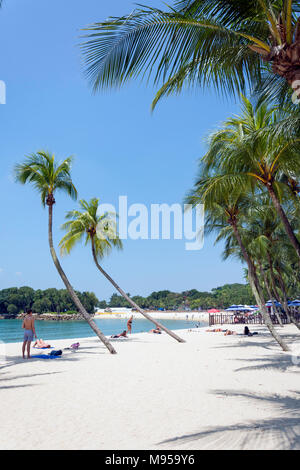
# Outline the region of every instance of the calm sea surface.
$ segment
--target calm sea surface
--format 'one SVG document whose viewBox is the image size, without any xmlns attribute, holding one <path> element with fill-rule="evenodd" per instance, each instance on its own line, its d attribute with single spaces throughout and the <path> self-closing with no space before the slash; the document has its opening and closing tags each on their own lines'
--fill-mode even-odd
<svg viewBox="0 0 300 470">
<path fill-rule="evenodd" d="M 35 324 L 38 338 L 42 338 L 47 341 L 67 338 L 72 339 L 90 337 L 95 335 L 89 326 L 85 321 L 69 321 L 65 322 L 49 321 L 36 321 Z M 22 320 L 0 320 L 0 341 L 5 343 L 20 342 L 23 340 Z M 95 319 L 96 323 L 105 335 L 111 335 L 120 333 L 126 328 L 127 320 L 121 319 Z M 168 328 L 174 330 L 191 328 L 196 322 L 182 320 L 157 320 Z M 146 320 L 142 319 L 138 319 L 133 322 L 132 333 L 145 332 L 153 328 L 153 324 Z M 205 322 L 199 326 L 206 326 Z"/>
</svg>

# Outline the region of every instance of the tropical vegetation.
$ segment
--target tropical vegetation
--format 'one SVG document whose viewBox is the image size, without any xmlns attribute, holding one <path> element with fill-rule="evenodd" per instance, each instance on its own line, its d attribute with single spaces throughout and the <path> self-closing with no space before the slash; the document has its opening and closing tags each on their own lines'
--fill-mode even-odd
<svg viewBox="0 0 300 470">
<path fill-rule="evenodd" d="M 45 290 L 38 289 L 36 290 L 28 286 L 24 286 L 19 288 L 15 287 L 0 290 L 0 314 L 5 314 L 16 315 L 24 312 L 30 308 L 36 313 L 40 314 L 52 312 L 59 314 L 59 313 L 74 312 L 74 304 L 67 290 L 63 289 L 49 288 Z M 84 307 L 89 314 L 93 314 L 95 310 L 101 303 L 93 292 L 75 292 Z"/>
<path fill-rule="evenodd" d="M 300 71 L 300 2 L 296 0 L 175 0 L 172 5 L 164 5 L 164 10 L 147 6 L 140 6 L 131 13 L 121 17 L 112 17 L 104 21 L 97 22 L 85 28 L 84 39 L 82 46 L 87 75 L 95 91 L 107 87 L 119 87 L 137 76 L 150 78 L 159 89 L 153 102 L 153 106 L 164 96 L 181 92 L 184 87 L 204 89 L 208 85 L 222 93 L 233 94 L 245 93 L 248 87 L 253 91 L 258 91 L 263 98 L 278 99 L 283 103 L 292 96 L 293 89 L 299 88 Z"/>
<path fill-rule="evenodd" d="M 146 318 L 179 342 L 185 342 L 180 337 L 153 318 L 147 313 L 134 301 L 129 297 L 103 268 L 100 263 L 103 258 L 111 251 L 113 247 L 122 248 L 122 243 L 118 236 L 116 222 L 107 212 L 103 214 L 99 213 L 99 199 L 93 198 L 88 202 L 85 200 L 79 200 L 80 210 L 74 210 L 67 213 L 66 217 L 67 221 L 62 228 L 67 232 L 60 243 L 62 254 L 70 252 L 76 244 L 85 238 L 85 243 L 90 245 L 92 257 L 96 266 L 100 272 L 115 288 L 127 302 L 129 305 L 138 311 Z"/>
<path fill-rule="evenodd" d="M 22 184 L 31 183 L 35 190 L 39 193 L 43 207 L 48 206 L 48 232 L 49 246 L 52 259 L 57 270 L 76 307 L 98 337 L 113 355 L 116 351 L 86 311 L 64 272 L 55 250 L 53 242 L 53 208 L 56 203 L 55 196 L 57 191 L 64 192 L 73 199 L 77 199 L 77 191 L 71 179 L 71 171 L 72 157 L 69 157 L 60 163 L 57 163 L 54 155 L 46 151 L 39 151 L 29 156 L 23 163 L 16 165 L 15 170 L 15 175 L 16 181 Z"/>
<path fill-rule="evenodd" d="M 234 256 L 246 263 L 249 282 L 265 322 L 271 333 L 285 351 L 289 349 L 272 324 L 265 305 L 268 296 L 282 302 L 287 316 L 299 327 L 287 305 L 287 293 L 290 275 L 299 281 L 300 254 L 299 233 L 299 189 L 297 183 L 300 174 L 299 141 L 293 134 L 287 137 L 285 133 L 279 131 L 278 123 L 285 118 L 284 113 L 273 107 L 268 107 L 266 103 L 254 105 L 247 99 L 243 97 L 242 104 L 242 113 L 227 120 L 221 128 L 211 135 L 208 140 L 208 151 L 200 161 L 199 176 L 193 189 L 187 198 L 187 202 L 194 204 L 203 203 L 206 211 L 206 232 L 217 232 L 216 242 L 223 240 L 225 244 L 224 257 Z M 274 308 L 280 322 L 280 318 L 274 301 Z"/>
</svg>

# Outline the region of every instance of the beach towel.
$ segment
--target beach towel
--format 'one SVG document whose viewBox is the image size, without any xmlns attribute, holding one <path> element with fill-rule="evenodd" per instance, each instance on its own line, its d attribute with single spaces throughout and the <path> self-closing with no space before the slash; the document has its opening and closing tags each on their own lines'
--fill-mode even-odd
<svg viewBox="0 0 300 470">
<path fill-rule="evenodd" d="M 56 359 L 61 357 L 62 356 L 48 355 L 36 355 L 32 356 L 32 358 L 45 359 Z"/>
<path fill-rule="evenodd" d="M 58 351 L 53 350 L 50 354 L 46 355 L 45 354 L 39 355 L 34 355 L 33 358 L 46 359 L 54 359 L 58 358 L 62 356 L 62 351 L 60 350 L 56 350 Z"/>
</svg>

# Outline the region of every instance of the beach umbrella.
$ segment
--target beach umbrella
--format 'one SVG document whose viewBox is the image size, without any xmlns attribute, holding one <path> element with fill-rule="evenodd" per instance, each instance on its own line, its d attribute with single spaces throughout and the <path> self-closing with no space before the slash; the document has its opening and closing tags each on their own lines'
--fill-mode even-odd
<svg viewBox="0 0 300 470">
<path fill-rule="evenodd" d="M 296 306 L 294 307 L 299 306 L 300 306 L 300 300 L 297 299 L 293 301 L 288 305 L 292 306 Z"/>
<path fill-rule="evenodd" d="M 281 305 L 278 301 L 274 300 L 272 303 L 272 300 L 270 300 L 266 303 L 266 307 L 273 307 L 273 302 L 275 305 L 276 306 L 281 306 Z"/>
<path fill-rule="evenodd" d="M 238 305 L 236 306 L 232 306 L 226 309 L 226 311 L 248 311 L 249 309 L 250 308 L 246 308 L 242 305 Z"/>
<path fill-rule="evenodd" d="M 217 309 L 212 308 L 214 309 L 212 309 L 208 310 L 208 313 L 218 313 L 221 311 Z"/>
</svg>

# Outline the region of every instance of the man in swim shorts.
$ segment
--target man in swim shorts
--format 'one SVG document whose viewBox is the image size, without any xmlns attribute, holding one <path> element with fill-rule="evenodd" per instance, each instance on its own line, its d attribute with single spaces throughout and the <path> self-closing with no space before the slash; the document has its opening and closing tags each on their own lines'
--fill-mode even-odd
<svg viewBox="0 0 300 470">
<path fill-rule="evenodd" d="M 28 309 L 25 317 L 23 322 L 22 327 L 25 331 L 24 332 L 24 339 L 22 349 L 23 359 L 25 359 L 25 351 L 27 345 L 27 356 L 29 360 L 30 358 L 30 347 L 34 337 L 34 335 L 37 340 L 37 337 L 35 329 L 34 320 L 31 309 Z"/>
</svg>

